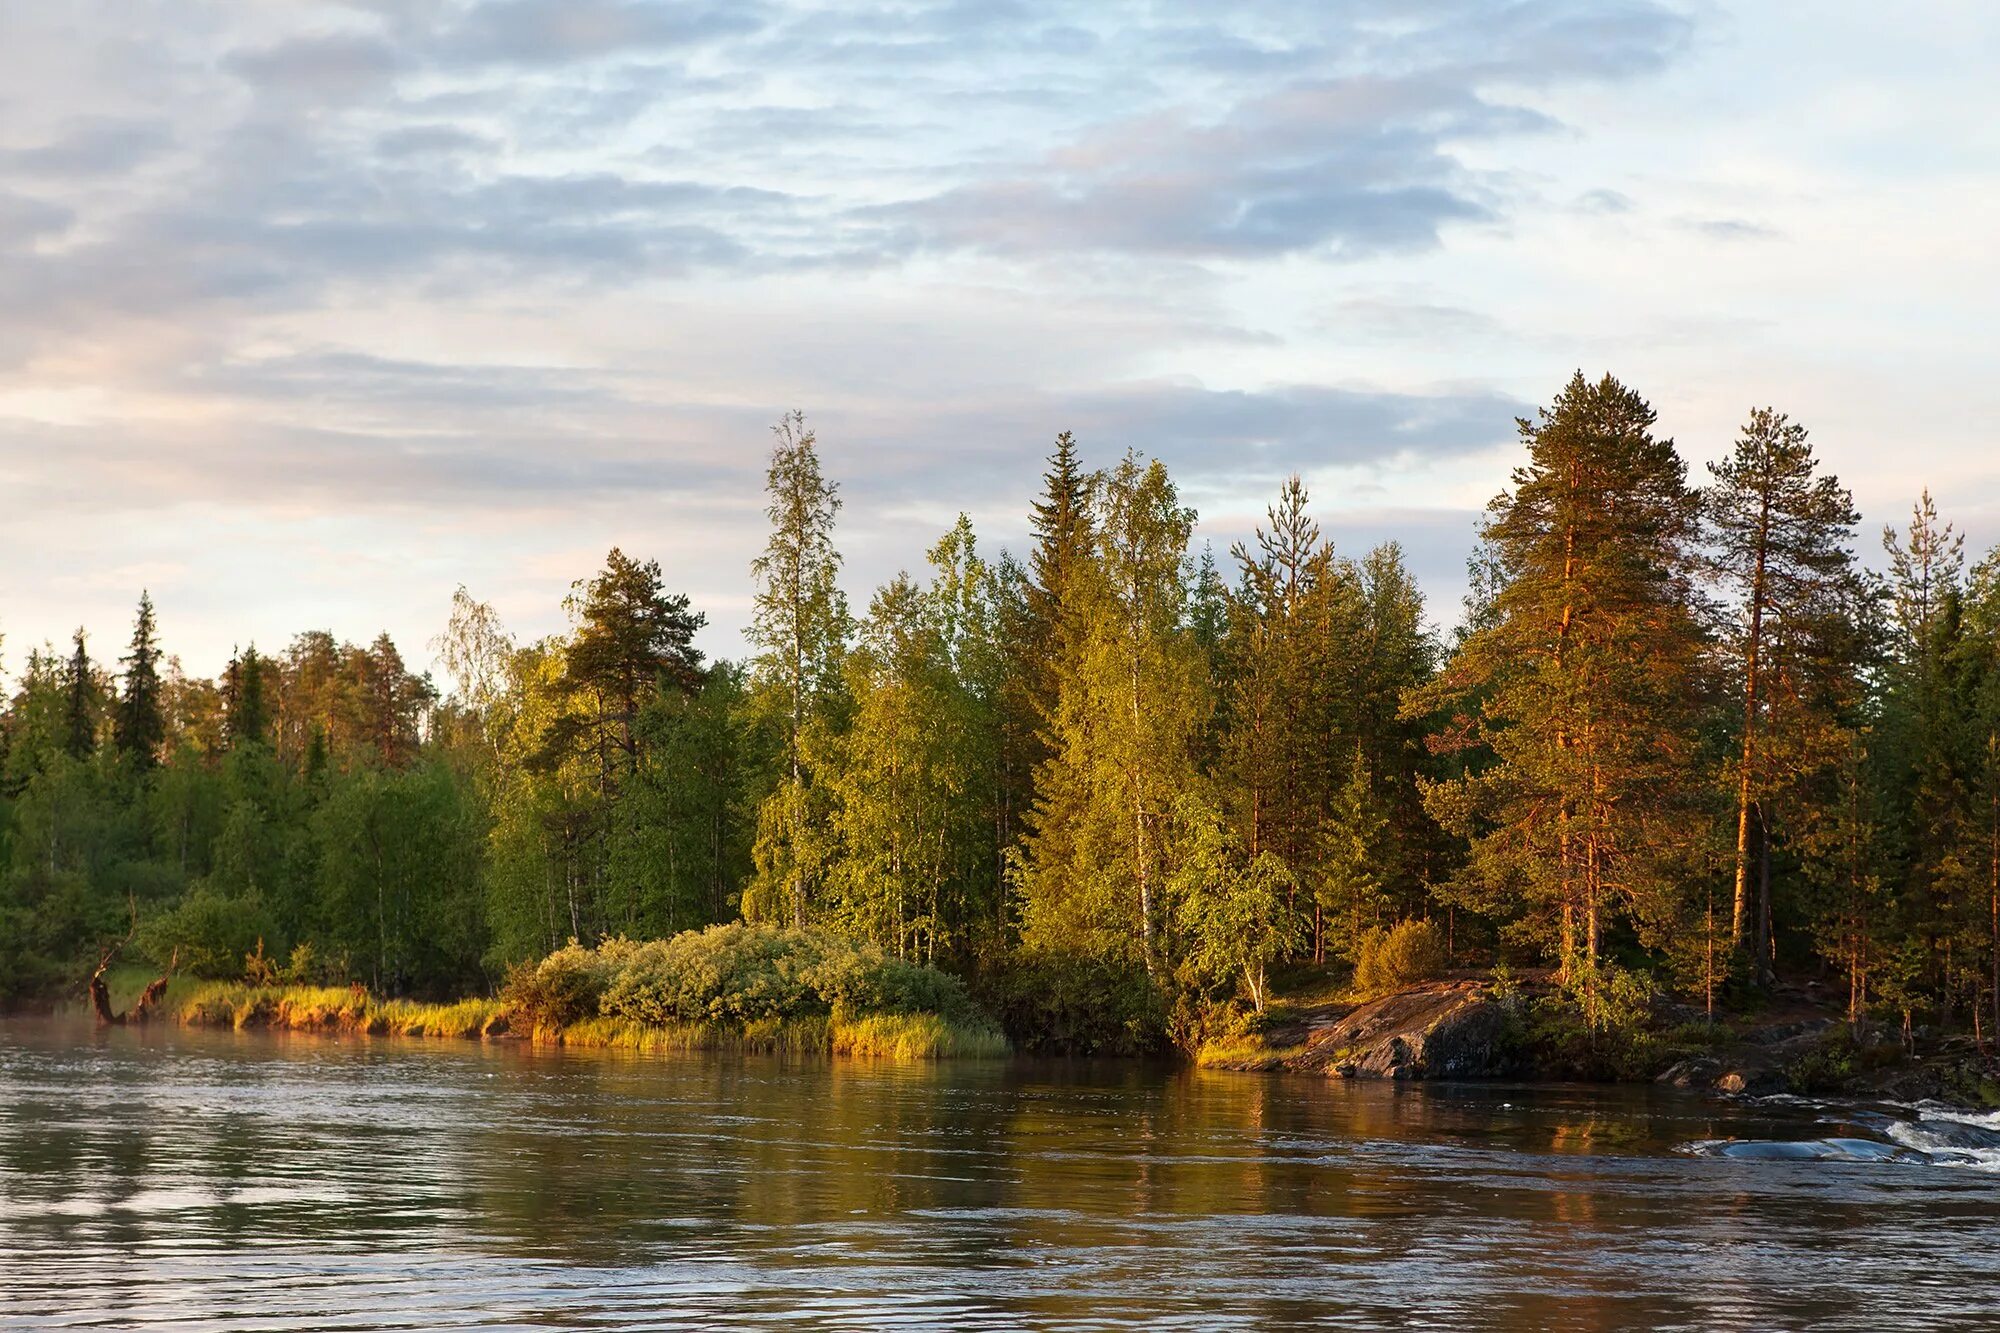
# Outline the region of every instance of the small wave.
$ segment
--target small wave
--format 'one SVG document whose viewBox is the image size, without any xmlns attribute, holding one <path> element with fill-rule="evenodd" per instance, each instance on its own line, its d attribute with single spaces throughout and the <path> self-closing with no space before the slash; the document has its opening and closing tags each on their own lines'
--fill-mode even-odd
<svg viewBox="0 0 2000 1333">
<path fill-rule="evenodd" d="M 1911 1109 L 1917 1116 L 1907 1119 L 1877 1114 L 1848 1115 L 1840 1119 L 1844 1125 L 1860 1124 L 1883 1138 L 1831 1137 L 1789 1140 L 1729 1139 L 1700 1140 L 1681 1145 L 1679 1151 L 1693 1156 L 1752 1161 L 1819 1161 L 1910 1164 L 1957 1167 L 2000 1173 L 2000 1113 L 1975 1112 L 1927 1102 Z"/>
<path fill-rule="evenodd" d="M 2000 1133 L 2000 1110 L 1990 1111 L 1974 1111 L 1941 1103 L 1927 1101 L 1918 1103 L 1913 1108 L 1920 1120 L 1935 1122 L 1953 1122 L 1973 1126 Z"/>
<path fill-rule="evenodd" d="M 1925 1163 L 1929 1157 L 1919 1150 L 1873 1140 L 1852 1138 L 1827 1138 L 1808 1140 L 1702 1140 L 1682 1145 L 1680 1150 L 1690 1155 L 1740 1160 L 1783 1161 L 1813 1160 L 1853 1162 Z"/>
</svg>

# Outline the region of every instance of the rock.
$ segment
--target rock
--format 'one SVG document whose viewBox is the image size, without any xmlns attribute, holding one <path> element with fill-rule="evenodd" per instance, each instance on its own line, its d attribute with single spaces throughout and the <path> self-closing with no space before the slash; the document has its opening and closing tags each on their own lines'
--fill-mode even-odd
<svg viewBox="0 0 2000 1333">
<path fill-rule="evenodd" d="M 1655 1082 L 1681 1088 L 1713 1088 L 1723 1071 L 1722 1062 L 1711 1057 L 1695 1057 L 1680 1062 L 1672 1066 L 1658 1076 Z"/>
<path fill-rule="evenodd" d="M 1479 982 L 1440 982 L 1404 991 L 1361 1005 L 1338 1020 L 1311 1033 L 1305 1051 L 1284 1061 L 1284 1068 L 1348 1078 L 1426 1079 L 1488 1077 L 1503 1071 L 1503 1012 Z"/>
<path fill-rule="evenodd" d="M 1747 1065 L 1721 1074 L 1713 1083 L 1714 1089 L 1727 1094 L 1760 1096 L 1789 1091 L 1790 1083 L 1781 1070 L 1753 1065 Z"/>
</svg>

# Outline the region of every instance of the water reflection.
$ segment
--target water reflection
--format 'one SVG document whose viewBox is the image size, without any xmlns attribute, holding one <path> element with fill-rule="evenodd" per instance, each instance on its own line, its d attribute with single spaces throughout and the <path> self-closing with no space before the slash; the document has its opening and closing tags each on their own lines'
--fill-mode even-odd
<svg viewBox="0 0 2000 1333">
<path fill-rule="evenodd" d="M 13 1325 L 243 1328 L 700 1326 L 947 1327 L 1897 1328 L 2000 1319 L 2000 1248 L 1989 1243 L 2000 1178 L 1872 1163 L 1706 1159 L 1675 1151 L 1706 1140 L 1809 1137 L 1814 1116 L 1801 1108 L 1734 1108 L 1654 1089 L 1425 1088 L 1207 1073 L 1122 1063 L 917 1065 L 532 1050 L 514 1046 L 152 1030 L 106 1033 L 21 1021 L 0 1028 L 0 1321 Z"/>
</svg>

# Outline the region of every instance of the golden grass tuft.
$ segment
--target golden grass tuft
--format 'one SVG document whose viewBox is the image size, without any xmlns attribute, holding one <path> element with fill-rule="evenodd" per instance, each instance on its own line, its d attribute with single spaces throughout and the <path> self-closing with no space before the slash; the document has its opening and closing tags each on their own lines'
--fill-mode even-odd
<svg viewBox="0 0 2000 1333">
<path fill-rule="evenodd" d="M 1274 1047 L 1256 1035 L 1245 1035 L 1204 1043 L 1195 1051 L 1195 1062 L 1198 1067 L 1209 1068 L 1224 1066 L 1237 1067 L 1248 1065 L 1274 1065 L 1305 1052 L 1304 1044 Z"/>
<path fill-rule="evenodd" d="M 378 1001 L 362 987 L 256 986 L 239 983 L 211 983 L 195 990 L 178 1004 L 177 1016 L 183 1024 L 236 1029 L 269 1028 L 289 1031 L 358 1032 L 367 1034 L 475 1038 L 493 1031 L 503 1012 L 498 1000 L 470 999 L 439 1006 L 404 1000 Z"/>
<path fill-rule="evenodd" d="M 836 1021 L 831 1025 L 830 1048 L 835 1054 L 913 1060 L 948 1058 L 1001 1058 L 1011 1051 L 1006 1038 L 996 1027 L 954 1025 L 935 1013 L 912 1014 L 874 1014 Z"/>
</svg>

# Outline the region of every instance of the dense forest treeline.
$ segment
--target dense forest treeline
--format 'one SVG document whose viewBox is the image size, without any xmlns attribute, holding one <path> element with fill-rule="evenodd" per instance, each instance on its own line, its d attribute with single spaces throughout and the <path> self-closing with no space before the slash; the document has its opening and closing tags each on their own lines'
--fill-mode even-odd
<svg viewBox="0 0 2000 1333">
<path fill-rule="evenodd" d="M 1193 548 L 1194 517 L 1161 463 L 1132 451 L 1093 471 L 1066 433 L 1047 462 L 1025 558 L 984 551 L 964 518 L 857 612 L 840 591 L 839 494 L 798 414 L 777 427 L 748 661 L 708 663 L 692 644 L 704 619 L 651 562 L 616 551 L 568 597 L 569 632 L 523 644 L 463 588 L 432 651 L 444 690 L 384 636 L 363 648 L 311 631 L 269 655 L 246 646 L 215 681 L 188 675 L 163 653 L 149 600 L 116 661 L 91 656 L 86 639 L 30 652 L 0 729 L 0 993 L 19 1001 L 68 992 L 137 917 L 135 950 L 203 975 L 365 983 L 389 995 L 490 991 L 511 967 L 577 941 L 655 937 L 725 920 L 809 927 L 964 975 L 1005 1016 L 1090 1040 L 1093 1025 L 1192 1039 L 1267 997 L 1269 971 L 1285 962 L 1352 963 L 1397 923 L 1428 918 L 1460 964 L 1551 965 L 1583 1022 L 1602 1026 L 1651 993 L 1725 1007 L 1790 974 L 1838 979 L 1852 1012 L 1990 1029 L 2000 1018 L 2000 552 L 1968 568 L 1961 540 L 1924 495 L 1906 527 L 1885 532 L 1886 576 L 1861 564 L 1854 505 L 1796 422 L 1762 409 L 1698 479 L 1634 391 L 1578 375 L 1521 430 L 1523 458 L 1483 521 L 1464 616 L 1447 641 L 1428 631 L 1423 599 L 1394 543 L 1351 557 L 1326 540 L 1295 477 L 1251 540 L 1220 557 Z"/>
</svg>

